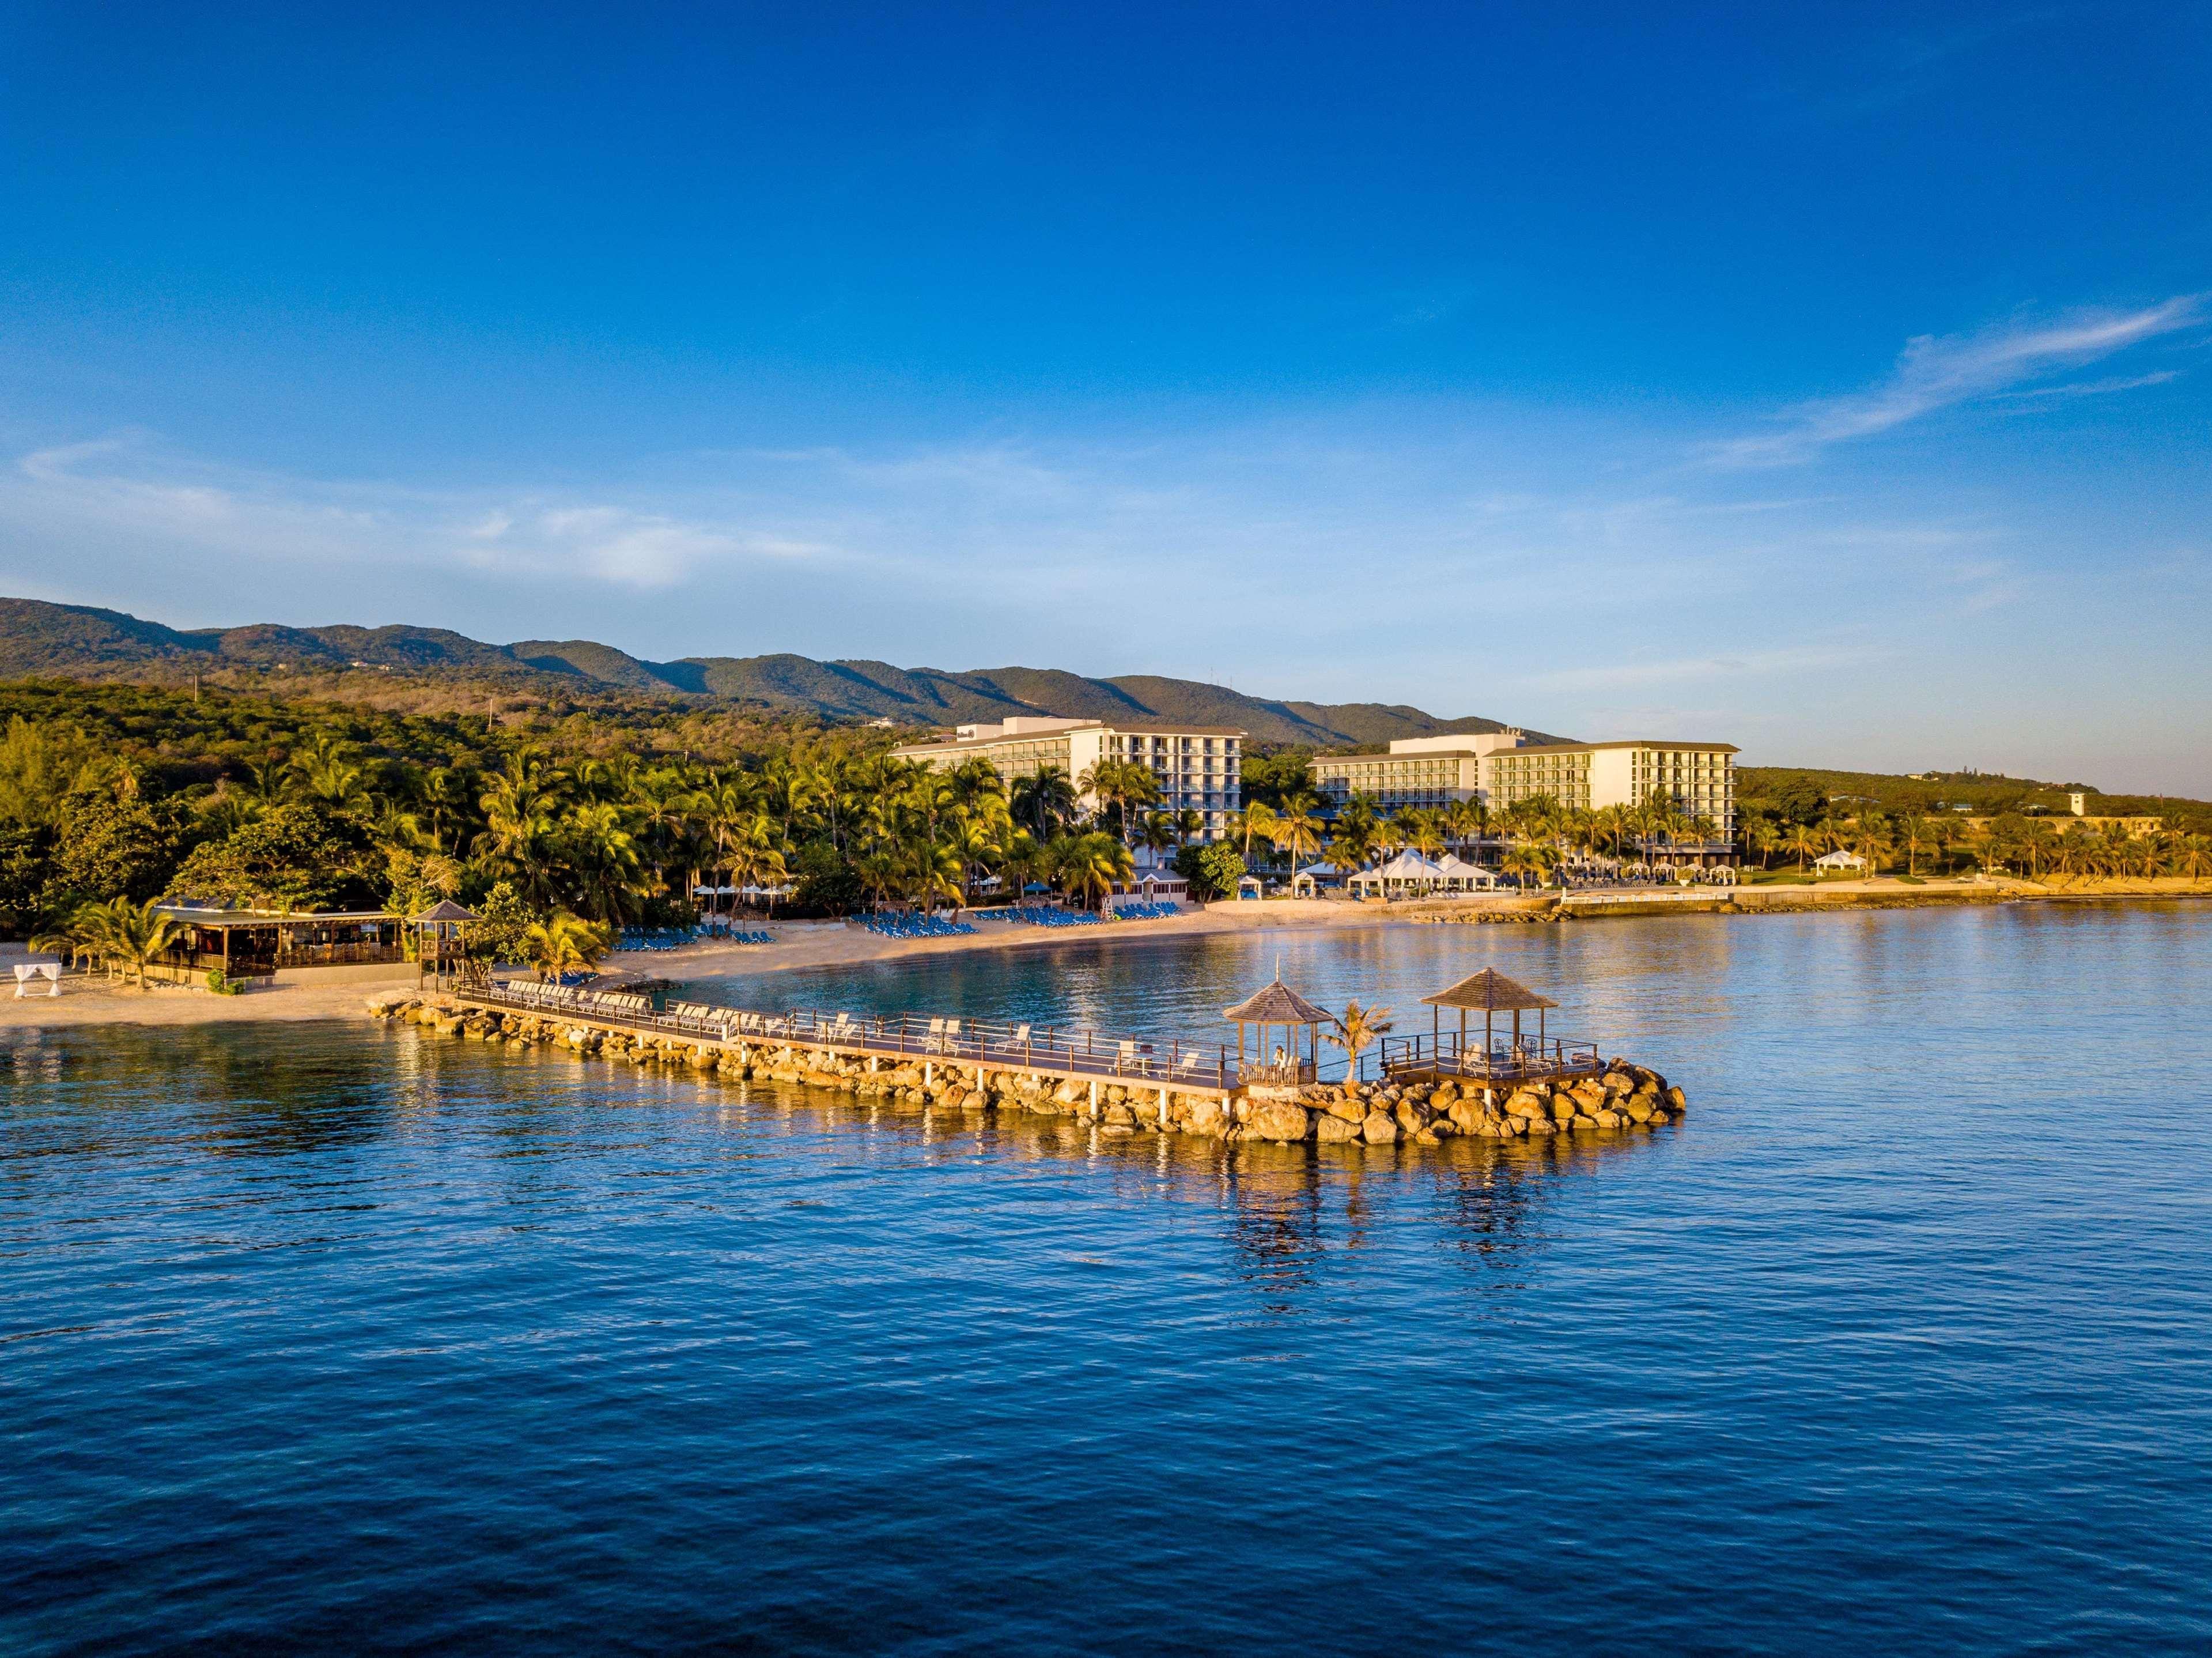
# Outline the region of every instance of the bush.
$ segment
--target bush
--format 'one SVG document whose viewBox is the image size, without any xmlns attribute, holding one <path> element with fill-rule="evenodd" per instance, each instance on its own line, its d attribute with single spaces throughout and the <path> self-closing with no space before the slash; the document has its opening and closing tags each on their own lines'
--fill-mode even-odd
<svg viewBox="0 0 2212 1658">
<path fill-rule="evenodd" d="M 1200 900 L 1236 896 L 1238 881 L 1247 874 L 1247 867 L 1241 855 L 1227 841 L 1184 846 L 1177 851 L 1172 867 L 1189 882 L 1191 896 Z"/>
</svg>

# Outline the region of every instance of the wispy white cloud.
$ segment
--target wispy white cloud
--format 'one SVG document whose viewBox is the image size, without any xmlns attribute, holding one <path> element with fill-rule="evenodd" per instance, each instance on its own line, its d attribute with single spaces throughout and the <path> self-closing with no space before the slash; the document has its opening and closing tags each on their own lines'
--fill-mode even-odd
<svg viewBox="0 0 2212 1658">
<path fill-rule="evenodd" d="M 2033 401 L 2108 394 L 2164 384 L 2179 378 L 2181 370 L 2167 369 L 2141 375 L 2014 391 L 1996 394 L 2000 401 Z"/>
<path fill-rule="evenodd" d="M 1803 404 L 1784 413 L 1778 430 L 1715 443 L 1705 454 L 1709 463 L 1724 468 L 1773 466 L 1807 462 L 1832 445 L 1872 437 L 1946 408 L 2018 392 L 2027 382 L 2094 363 L 2150 340 L 2199 326 L 2203 319 L 2203 295 L 2187 295 L 2130 311 L 2081 311 L 2043 323 L 2011 323 L 1966 336 L 1921 336 L 1909 342 L 1888 377 L 1864 392 Z M 2051 395 L 2086 395 L 2160 383 L 2173 375 L 2163 372 L 2129 379 L 2038 388 Z"/>
<path fill-rule="evenodd" d="M 526 491 L 432 492 L 398 485 L 340 483 L 223 469 L 170 454 L 143 434 L 128 433 L 30 451 L 18 460 L 12 479 L 0 479 L 0 516 L 47 533 L 100 533 L 239 562 L 310 558 L 324 566 L 374 565 L 433 570 L 457 565 L 477 571 L 574 578 L 644 590 L 662 589 L 712 570 L 760 561 L 837 560 L 840 550 L 827 541 L 750 526 L 737 518 L 701 518 L 605 501 L 551 501 Z"/>
</svg>

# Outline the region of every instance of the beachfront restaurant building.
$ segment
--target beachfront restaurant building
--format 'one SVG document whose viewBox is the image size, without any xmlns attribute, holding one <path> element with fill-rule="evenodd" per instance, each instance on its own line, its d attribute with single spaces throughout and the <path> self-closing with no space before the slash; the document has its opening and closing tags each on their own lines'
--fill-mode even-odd
<svg viewBox="0 0 2212 1658">
<path fill-rule="evenodd" d="M 269 978 L 304 970 L 331 969 L 330 977 L 387 977 L 407 964 L 406 917 L 392 912 L 287 912 L 215 907 L 179 903 L 157 906 L 175 925 L 172 947 L 155 959 L 172 976 L 198 977 L 210 969 L 219 969 L 227 978 Z"/>
<path fill-rule="evenodd" d="M 898 757 L 950 771 L 975 758 L 992 764 L 1011 794 L 1018 779 L 1056 766 L 1074 786 L 1103 759 L 1150 768 L 1160 794 L 1158 810 L 1200 813 L 1208 841 L 1225 835 L 1227 817 L 1241 808 L 1242 729 L 1189 725 L 1016 716 L 995 723 L 966 723 L 930 742 L 902 746 L 893 752 Z M 1079 797 L 1084 810 L 1096 812 L 1100 802 L 1087 792 Z"/>
</svg>

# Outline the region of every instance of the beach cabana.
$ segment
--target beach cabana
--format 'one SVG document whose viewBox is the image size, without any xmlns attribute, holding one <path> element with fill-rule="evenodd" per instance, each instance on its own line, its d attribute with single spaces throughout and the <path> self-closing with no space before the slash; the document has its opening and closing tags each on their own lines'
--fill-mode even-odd
<svg viewBox="0 0 2212 1658">
<path fill-rule="evenodd" d="M 1456 1009 L 1460 1015 L 1460 1052 L 1465 1053 L 1468 1012 L 1479 1010 L 1485 1014 L 1485 1054 L 1491 1051 L 1494 1016 L 1501 1011 L 1512 1014 L 1513 1047 L 1517 1055 L 1522 1046 L 1521 1013 L 1533 1009 L 1539 1014 L 1539 1048 L 1544 1039 L 1544 1013 L 1559 1004 L 1488 967 L 1447 989 L 1421 1000 L 1432 1008 L 1432 1040 L 1440 1041 L 1440 1011 L 1444 1009 Z"/>
<path fill-rule="evenodd" d="M 1334 1016 L 1282 984 L 1279 972 L 1276 979 L 1244 1002 L 1224 1010 L 1225 1020 L 1239 1024 L 1239 1077 L 1247 1082 L 1304 1083 L 1316 1079 L 1318 1027 L 1336 1023 Z M 1268 1029 L 1282 1027 L 1285 1040 L 1274 1059 L 1266 1059 Z M 1258 1052 L 1261 1057 L 1248 1068 L 1245 1057 L 1248 1027 L 1259 1028 Z M 1300 1054 L 1299 1032 L 1305 1033 L 1304 1055 Z"/>
<path fill-rule="evenodd" d="M 1339 881 L 1342 879 L 1344 872 L 1333 863 L 1321 860 L 1296 871 L 1292 880 L 1293 894 L 1315 893 L 1321 885 Z"/>
</svg>

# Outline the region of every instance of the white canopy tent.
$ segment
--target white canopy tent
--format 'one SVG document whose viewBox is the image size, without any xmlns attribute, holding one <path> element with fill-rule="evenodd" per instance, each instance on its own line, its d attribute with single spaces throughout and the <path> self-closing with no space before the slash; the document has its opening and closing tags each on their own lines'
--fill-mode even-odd
<svg viewBox="0 0 2212 1658">
<path fill-rule="evenodd" d="M 1495 886 L 1497 879 L 1491 872 L 1448 854 L 1441 863 L 1407 849 L 1376 869 L 1356 872 L 1348 878 L 1347 885 L 1360 895 L 1485 890 Z"/>
</svg>

